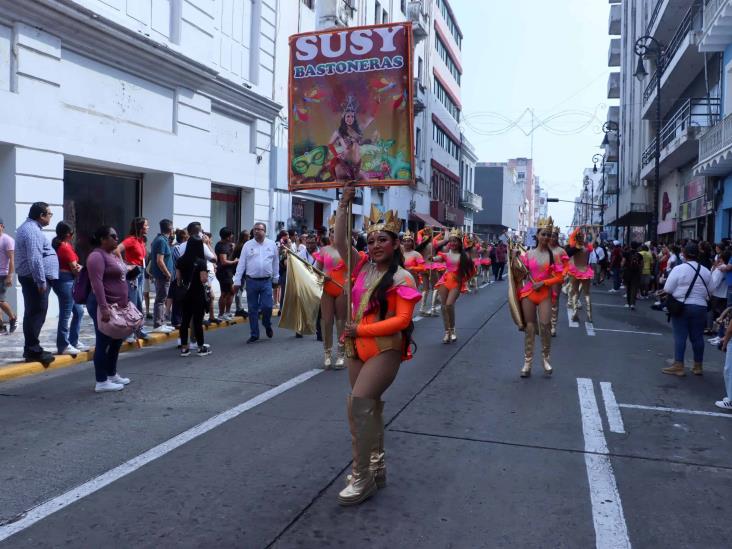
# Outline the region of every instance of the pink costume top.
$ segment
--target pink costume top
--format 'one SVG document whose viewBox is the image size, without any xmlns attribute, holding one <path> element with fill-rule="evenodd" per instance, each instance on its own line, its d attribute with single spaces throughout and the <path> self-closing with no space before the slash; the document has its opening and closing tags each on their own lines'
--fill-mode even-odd
<svg viewBox="0 0 732 549">
<path fill-rule="evenodd" d="M 523 298 L 529 295 L 533 292 L 533 282 L 544 282 L 546 287 L 562 283 L 564 276 L 564 267 L 561 262 L 555 262 L 552 264 L 540 265 L 535 258 L 531 258 L 526 254 L 521 256 L 521 261 L 527 267 L 532 279 L 527 278 L 519 293 L 519 297 Z"/>
<path fill-rule="evenodd" d="M 312 254 L 314 258 L 323 265 L 323 271 L 331 280 L 326 281 L 323 288 L 325 292 L 333 297 L 339 297 L 343 292 L 343 288 L 345 284 L 346 270 L 346 266 L 344 261 L 331 245 L 321 249 L 319 253 Z"/>
<path fill-rule="evenodd" d="M 583 267 L 579 267 L 575 265 L 573 261 L 569 258 L 567 269 L 568 274 L 576 279 L 581 280 L 591 280 L 594 276 L 594 272 L 592 267 L 589 263 Z M 588 244 L 585 248 L 588 254 L 592 252 L 592 247 Z"/>
<path fill-rule="evenodd" d="M 408 257 L 405 258 L 404 267 L 411 272 L 420 272 L 425 270 L 425 266 L 426 262 L 422 256 L 418 251 L 414 253 L 410 253 Z"/>
<path fill-rule="evenodd" d="M 452 258 L 451 254 L 442 252 L 438 252 L 438 255 L 444 260 L 443 267 L 444 272 L 438 281 L 435 285 L 436 289 L 438 287 L 444 286 L 450 290 L 455 289 L 459 287 L 461 293 L 465 293 L 469 290 L 467 284 L 473 273 L 471 273 L 464 279 L 460 285 L 458 283 L 458 277 L 459 263 Z"/>
<path fill-rule="evenodd" d="M 376 268 L 375 264 L 369 263 L 368 256 L 364 255 L 354 269 L 354 280 L 352 290 L 352 309 L 354 318 L 358 318 L 358 314 L 361 303 L 365 296 L 366 292 L 370 290 L 368 286 L 369 281 L 368 279 L 376 276 L 374 272 Z M 387 292 L 387 296 L 395 292 L 398 297 L 413 303 L 418 302 L 422 297 L 420 292 L 416 289 L 416 285 L 412 276 L 404 269 L 399 268 L 394 275 L 394 281 L 392 286 Z M 372 300 L 364 309 L 362 316 L 367 315 L 380 305 Z"/>
</svg>

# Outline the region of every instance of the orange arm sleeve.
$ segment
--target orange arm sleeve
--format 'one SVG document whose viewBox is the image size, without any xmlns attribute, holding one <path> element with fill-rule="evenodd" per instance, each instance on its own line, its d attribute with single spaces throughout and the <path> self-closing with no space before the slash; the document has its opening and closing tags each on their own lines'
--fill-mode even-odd
<svg viewBox="0 0 732 549">
<path fill-rule="evenodd" d="M 563 283 L 564 278 L 564 274 L 562 273 L 555 273 L 555 275 L 547 279 L 543 280 L 545 286 L 550 286 Z"/>
<path fill-rule="evenodd" d="M 357 327 L 357 336 L 362 337 L 378 337 L 391 335 L 402 331 L 408 327 L 412 319 L 415 303 L 397 296 L 396 299 L 396 313 L 393 317 L 380 321 L 368 324 L 360 323 Z"/>
</svg>

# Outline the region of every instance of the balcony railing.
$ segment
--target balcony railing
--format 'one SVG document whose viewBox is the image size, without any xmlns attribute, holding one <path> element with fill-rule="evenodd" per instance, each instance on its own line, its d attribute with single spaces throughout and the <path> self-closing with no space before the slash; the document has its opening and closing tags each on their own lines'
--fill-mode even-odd
<svg viewBox="0 0 732 549">
<path fill-rule="evenodd" d="M 646 28 L 646 34 L 649 35 L 651 34 L 651 30 L 653 27 L 659 15 L 661 6 L 665 0 L 656 0 L 656 2 L 648 24 Z"/>
<path fill-rule="evenodd" d="M 676 32 L 668 44 L 660 60 L 662 67 L 667 68 L 689 33 L 693 31 L 701 30 L 703 23 L 703 11 L 701 2 L 696 0 L 687 12 L 680 24 Z M 656 79 L 659 77 L 657 68 L 650 79 L 644 91 L 644 102 L 649 99 L 656 87 Z"/>
<path fill-rule="evenodd" d="M 720 152 L 724 149 L 732 145 L 732 114 L 726 117 L 719 123 L 708 130 L 700 137 L 699 160 L 703 161 Z"/>
<path fill-rule="evenodd" d="M 483 197 L 480 195 L 464 189 L 461 199 L 461 206 L 472 210 L 478 212 L 483 209 Z"/>
<path fill-rule="evenodd" d="M 408 1 L 407 8 L 407 19 L 413 23 L 413 35 L 416 43 L 420 41 L 428 36 L 429 25 L 424 10 L 421 0 Z"/>
<path fill-rule="evenodd" d="M 709 26 L 715 18 L 721 7 L 727 4 L 728 0 L 707 0 L 704 6 L 703 15 L 703 29 L 706 31 Z"/>
<path fill-rule="evenodd" d="M 662 150 L 670 144 L 678 137 L 683 134 L 691 127 L 710 127 L 718 122 L 720 114 L 720 98 L 689 98 L 674 112 L 664 124 L 660 133 L 660 149 Z M 655 157 L 656 138 L 654 138 L 643 152 L 642 159 L 642 166 L 649 164 Z"/>
</svg>

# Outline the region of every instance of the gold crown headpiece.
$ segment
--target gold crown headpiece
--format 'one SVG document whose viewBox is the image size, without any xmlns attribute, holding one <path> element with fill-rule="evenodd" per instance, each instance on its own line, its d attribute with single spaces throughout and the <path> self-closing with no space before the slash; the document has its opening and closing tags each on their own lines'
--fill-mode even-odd
<svg viewBox="0 0 732 549">
<path fill-rule="evenodd" d="M 553 229 L 553 220 L 551 216 L 547 217 L 549 218 L 539 218 L 537 222 L 537 229 L 541 230 L 542 229 Z"/>
<path fill-rule="evenodd" d="M 336 213 L 334 212 L 328 219 L 327 223 L 329 228 L 334 228 L 336 223 Z"/>
<path fill-rule="evenodd" d="M 343 114 L 349 113 L 353 113 L 355 114 L 358 110 L 359 105 L 357 99 L 352 95 L 348 95 L 345 102 L 341 103 L 342 110 Z"/>
<path fill-rule="evenodd" d="M 406 240 L 408 239 L 413 240 L 415 239 L 415 235 L 409 230 L 407 228 L 407 231 L 405 231 L 402 237 L 402 240 Z"/>
<path fill-rule="evenodd" d="M 398 211 L 394 210 L 387 210 L 383 213 L 372 204 L 370 214 L 367 221 L 367 233 L 370 233 L 380 231 L 387 231 L 398 235 L 401 229 L 402 223 L 398 216 Z"/>
<path fill-rule="evenodd" d="M 450 238 L 455 237 L 459 239 L 462 238 L 462 232 L 459 228 L 455 227 L 450 230 L 448 237 Z"/>
</svg>

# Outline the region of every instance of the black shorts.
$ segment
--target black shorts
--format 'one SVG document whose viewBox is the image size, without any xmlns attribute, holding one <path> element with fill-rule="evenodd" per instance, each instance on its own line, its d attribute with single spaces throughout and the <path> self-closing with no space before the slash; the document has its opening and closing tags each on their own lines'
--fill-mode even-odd
<svg viewBox="0 0 732 549">
<path fill-rule="evenodd" d="M 232 291 L 233 285 L 233 280 L 231 279 L 226 279 L 222 280 L 219 280 L 219 282 L 220 288 L 222 293 L 229 293 Z"/>
</svg>

